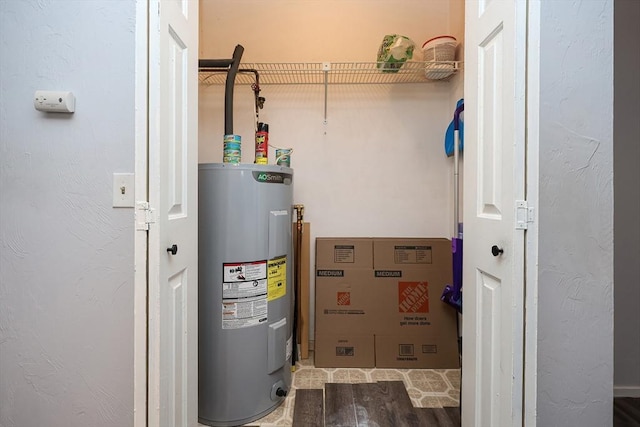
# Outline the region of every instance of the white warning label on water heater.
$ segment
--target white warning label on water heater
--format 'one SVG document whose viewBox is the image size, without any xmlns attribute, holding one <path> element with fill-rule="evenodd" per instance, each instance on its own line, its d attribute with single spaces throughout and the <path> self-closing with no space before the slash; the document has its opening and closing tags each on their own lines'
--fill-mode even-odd
<svg viewBox="0 0 640 427">
<path fill-rule="evenodd" d="M 235 329 L 255 326 L 267 322 L 268 309 L 267 292 L 267 260 L 238 263 L 223 263 L 222 306 L 222 329 Z"/>
<path fill-rule="evenodd" d="M 265 259 L 264 261 L 258 261 L 242 263 L 227 263 L 223 264 L 224 283 L 231 282 L 241 282 L 254 280 L 267 279 L 267 263 Z"/>
</svg>

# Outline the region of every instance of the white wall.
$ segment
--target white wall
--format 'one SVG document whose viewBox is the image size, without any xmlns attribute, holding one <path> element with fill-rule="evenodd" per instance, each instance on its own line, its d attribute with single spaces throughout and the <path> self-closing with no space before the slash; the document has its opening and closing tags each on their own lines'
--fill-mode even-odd
<svg viewBox="0 0 640 427">
<path fill-rule="evenodd" d="M 540 80 L 539 196 L 538 281 L 538 426 L 602 427 L 612 423 L 613 357 L 613 0 L 571 2 L 557 1 L 541 1 Z"/>
<path fill-rule="evenodd" d="M 378 48 L 385 34 L 402 34 L 409 37 L 420 47 L 427 39 L 450 32 L 449 0 L 304 0 L 271 0 L 267 2 L 260 0 L 201 0 L 200 27 L 200 58 L 230 58 L 235 44 L 242 44 L 245 48 L 244 62 L 324 62 L 375 61 Z"/>
<path fill-rule="evenodd" d="M 465 21 L 465 0 L 449 0 L 449 16 L 450 26 L 449 33 L 455 37 L 458 41 L 456 57 L 462 59 L 464 58 L 464 43 Z M 452 104 L 453 106 L 459 99 L 464 97 L 464 85 L 463 70 L 452 77 Z"/>
<path fill-rule="evenodd" d="M 637 46 L 640 35 L 640 2 L 632 0 L 615 0 L 615 57 L 614 152 L 615 215 L 614 219 L 615 263 L 615 294 L 615 319 L 614 352 L 615 356 L 614 381 L 616 395 L 640 397 L 640 262 L 640 192 L 638 188 L 640 180 L 640 122 L 637 117 L 640 110 L 640 51 Z"/>
<path fill-rule="evenodd" d="M 133 172 L 134 162 L 134 1 L 24 1 L 0 1 L 0 344 L 0 425 L 4 427 L 132 426 L 133 420 L 133 210 L 111 208 L 112 172 Z M 73 91 L 77 99 L 75 115 L 45 114 L 33 109 L 33 96 L 36 89 Z"/>
<path fill-rule="evenodd" d="M 259 120 L 270 124 L 270 145 L 294 148 L 291 164 L 295 171 L 294 202 L 305 204 L 305 220 L 311 222 L 312 238 L 334 236 L 401 236 L 452 237 L 452 161 L 444 155 L 444 133 L 452 117 L 455 104 L 452 97 L 454 82 L 399 85 L 329 86 L 327 124 L 324 124 L 324 86 L 262 86 L 262 95 L 267 99 Z M 355 1 L 315 0 L 311 1 L 203 0 L 201 10 L 201 58 L 230 58 L 236 43 L 245 47 L 244 62 L 304 62 L 375 61 L 378 47 L 384 35 L 395 32 L 411 37 L 419 47 L 429 38 L 449 32 L 450 1 L 375 1 L 359 0 Z M 212 86 L 200 89 L 200 163 L 221 162 L 222 158 L 224 87 Z M 254 120 L 253 93 L 248 86 L 235 86 L 234 132 L 243 136 L 243 162 L 253 163 L 253 126 Z M 270 148 L 270 163 L 274 162 L 274 150 Z M 312 317 L 311 336 L 314 328 Z"/>
</svg>

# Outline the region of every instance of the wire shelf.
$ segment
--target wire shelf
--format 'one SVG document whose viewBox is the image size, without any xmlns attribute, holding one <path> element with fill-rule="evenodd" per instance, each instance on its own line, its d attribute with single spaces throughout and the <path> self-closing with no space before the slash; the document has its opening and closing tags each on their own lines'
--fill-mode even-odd
<svg viewBox="0 0 640 427">
<path fill-rule="evenodd" d="M 461 62 L 457 61 L 427 62 L 408 61 L 398 69 L 380 67 L 378 62 L 344 62 L 302 63 L 241 63 L 235 83 L 241 85 L 247 85 L 255 83 L 254 70 L 259 73 L 260 85 L 346 84 L 387 84 L 410 83 L 422 83 L 446 80 L 460 69 Z M 225 85 L 227 70 L 200 69 L 199 76 L 200 85 Z"/>
</svg>

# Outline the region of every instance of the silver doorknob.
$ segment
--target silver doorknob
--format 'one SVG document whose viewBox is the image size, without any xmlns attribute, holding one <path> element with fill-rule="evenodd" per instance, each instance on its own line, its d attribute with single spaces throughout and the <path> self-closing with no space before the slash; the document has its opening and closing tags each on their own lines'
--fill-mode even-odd
<svg viewBox="0 0 640 427">
<path fill-rule="evenodd" d="M 501 255 L 504 251 L 503 249 L 498 247 L 497 245 L 493 245 L 491 248 L 491 252 L 494 257 Z"/>
</svg>

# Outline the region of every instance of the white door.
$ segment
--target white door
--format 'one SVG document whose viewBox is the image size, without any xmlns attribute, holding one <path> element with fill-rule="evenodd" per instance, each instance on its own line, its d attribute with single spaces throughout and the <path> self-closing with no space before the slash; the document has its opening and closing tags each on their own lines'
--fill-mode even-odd
<svg viewBox="0 0 640 427">
<path fill-rule="evenodd" d="M 149 227 L 149 389 L 148 407 L 149 426 L 197 426 L 197 208 L 198 42 L 198 0 L 151 0 L 149 16 L 149 201 L 151 208 L 155 209 L 156 223 Z"/>
<path fill-rule="evenodd" d="M 463 325 L 462 426 L 522 426 L 523 359 L 524 231 L 516 228 L 516 200 L 524 200 L 525 96 L 526 13 L 526 2 L 513 0 L 466 1 L 465 20 L 465 118 L 464 206 Z"/>
</svg>

